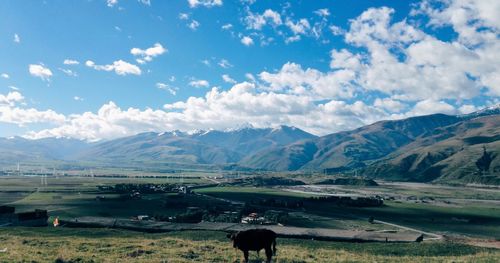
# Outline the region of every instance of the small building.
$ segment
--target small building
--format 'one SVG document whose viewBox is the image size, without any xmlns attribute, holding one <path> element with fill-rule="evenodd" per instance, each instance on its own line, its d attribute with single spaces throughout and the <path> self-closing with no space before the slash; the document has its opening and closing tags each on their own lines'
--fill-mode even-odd
<svg viewBox="0 0 500 263">
<path fill-rule="evenodd" d="M 244 217 L 242 217 L 241 222 L 241 223 L 248 224 L 267 224 L 266 219 L 262 216 L 256 213 L 250 213 L 248 216 Z"/>
<path fill-rule="evenodd" d="M 137 218 L 137 220 L 141 221 L 145 221 L 153 219 L 148 215 L 138 215 Z"/>
<path fill-rule="evenodd" d="M 34 211 L 29 212 L 15 213 L 15 208 L 10 206 L 0 206 L 0 226 L 47 226 L 48 214 L 47 210 L 43 210 L 37 209 Z"/>
</svg>

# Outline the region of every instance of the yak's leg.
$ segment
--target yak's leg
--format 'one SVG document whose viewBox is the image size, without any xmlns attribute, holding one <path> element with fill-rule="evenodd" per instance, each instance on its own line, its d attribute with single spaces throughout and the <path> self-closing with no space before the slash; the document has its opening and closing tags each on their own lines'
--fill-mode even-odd
<svg viewBox="0 0 500 263">
<path fill-rule="evenodd" d="M 265 248 L 266 258 L 267 258 L 266 262 L 269 263 L 271 262 L 273 253 L 271 249 L 271 247 L 267 247 Z"/>
<path fill-rule="evenodd" d="M 245 261 L 243 262 L 248 263 L 249 255 L 249 254 L 248 250 L 244 250 L 246 251 L 243 251 L 244 255 L 244 259 Z"/>
</svg>

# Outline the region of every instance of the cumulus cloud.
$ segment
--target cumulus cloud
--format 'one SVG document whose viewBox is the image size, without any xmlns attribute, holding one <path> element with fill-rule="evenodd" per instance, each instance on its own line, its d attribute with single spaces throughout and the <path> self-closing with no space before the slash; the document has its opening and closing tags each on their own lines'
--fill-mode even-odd
<svg viewBox="0 0 500 263">
<path fill-rule="evenodd" d="M 223 1 L 221 0 L 187 0 L 189 5 L 191 8 L 195 8 L 201 6 L 210 8 L 216 6 L 221 6 L 223 5 Z"/>
<path fill-rule="evenodd" d="M 326 17 L 330 15 L 329 9 L 327 8 L 321 8 L 323 9 L 319 9 L 313 12 L 315 13 L 315 14 L 322 17 Z"/>
<path fill-rule="evenodd" d="M 235 84 L 236 82 L 235 80 L 231 78 L 228 74 L 223 74 L 222 77 L 223 81 L 227 83 Z"/>
<path fill-rule="evenodd" d="M 245 21 L 248 29 L 261 30 L 263 26 L 264 26 L 269 23 L 273 26 L 278 26 L 282 24 L 282 22 L 281 15 L 277 12 L 271 9 L 267 9 L 261 14 L 255 14 L 249 11 L 248 15 L 244 18 Z"/>
<path fill-rule="evenodd" d="M 3 105 L 14 106 L 15 103 L 19 102 L 24 100 L 24 96 L 20 93 L 16 91 L 12 91 L 14 92 L 10 92 L 6 95 L 0 94 L 0 105 Z"/>
<path fill-rule="evenodd" d="M 103 105 L 96 113 L 88 112 L 70 115 L 64 124 L 58 127 L 30 133 L 26 135 L 31 138 L 54 137 L 71 137 L 90 140 L 110 139 L 134 134 L 146 131 L 162 131 L 179 129 L 185 131 L 196 129 L 225 129 L 234 127 L 245 123 L 249 123 L 256 127 L 267 127 L 278 124 L 293 125 L 317 134 L 352 128 L 369 123 L 387 116 L 384 112 L 359 101 L 351 104 L 341 101 L 332 101 L 317 104 L 310 97 L 270 92 L 259 92 L 255 84 L 245 82 L 234 85 L 229 91 L 222 91 L 217 88 L 213 88 L 203 97 L 191 97 L 186 100 L 164 105 L 164 110 L 143 109 L 134 108 L 122 109 L 113 102 Z"/>
<path fill-rule="evenodd" d="M 17 91 L 11 91 L 6 95 L 0 94 L 0 122 L 7 123 L 15 124 L 21 126 L 28 124 L 37 123 L 44 123 L 61 124 L 65 121 L 65 116 L 56 112 L 52 110 L 42 110 L 42 111 L 32 108 L 25 108 L 19 107 L 18 103 L 19 104 L 24 101 L 24 96 Z"/>
<path fill-rule="evenodd" d="M 197 20 L 193 20 L 188 24 L 187 25 L 190 29 L 194 31 L 194 30 L 198 30 L 197 29 L 200 25 L 200 24 Z"/>
<path fill-rule="evenodd" d="M 1 75 L 0 73 L 0 77 L 5 79 L 9 79 L 11 77 L 6 73 L 2 73 Z"/>
<path fill-rule="evenodd" d="M 193 80 L 189 82 L 189 85 L 197 88 L 206 87 L 210 86 L 209 85 L 209 82 L 206 80 Z"/>
<path fill-rule="evenodd" d="M 295 35 L 306 34 L 309 29 L 311 28 L 310 24 L 308 20 L 304 18 L 303 18 L 294 23 L 291 19 L 287 19 L 286 24 L 289 28 Z"/>
<path fill-rule="evenodd" d="M 234 66 L 226 59 L 221 59 L 218 63 L 219 66 L 223 68 L 230 68 Z"/>
<path fill-rule="evenodd" d="M 245 36 L 241 38 L 241 43 L 245 45 L 245 46 L 249 46 L 254 44 L 254 42 L 252 38 L 248 36 Z"/>
<path fill-rule="evenodd" d="M 373 105 L 379 108 L 381 108 L 389 112 L 394 113 L 400 112 L 406 108 L 405 104 L 399 101 L 389 98 L 378 98 L 374 101 Z"/>
<path fill-rule="evenodd" d="M 141 64 L 152 61 L 153 58 L 162 54 L 166 53 L 168 50 L 165 48 L 159 43 L 155 43 L 152 47 L 145 49 L 136 48 L 132 48 L 130 52 L 133 55 L 137 57 L 136 61 Z"/>
<path fill-rule="evenodd" d="M 113 71 L 117 74 L 122 76 L 130 74 L 137 75 L 141 75 L 142 73 L 141 69 L 137 66 L 129 63 L 122 60 L 114 61 L 113 64 L 103 65 L 96 65 L 94 61 L 89 60 L 88 59 L 85 63 L 86 66 L 94 69 L 100 71 Z"/>
<path fill-rule="evenodd" d="M 498 40 L 485 42 L 481 45 L 469 47 L 457 41 L 442 41 L 409 24 L 406 20 L 392 22 L 394 10 L 386 7 L 380 8 L 370 8 L 351 21 L 350 28 L 345 34 L 345 39 L 347 43 L 361 49 L 361 51 L 352 52 L 346 49 L 338 50 L 332 50 L 330 66 L 333 72 L 344 71 L 353 77 L 347 80 L 352 86 L 359 87 L 363 92 L 376 91 L 381 92 L 397 100 L 414 102 L 431 98 L 434 102 L 449 99 L 460 101 L 474 98 L 480 94 L 482 89 L 486 87 L 488 94 L 498 96 L 500 91 L 500 56 L 500 44 Z"/>
<path fill-rule="evenodd" d="M 170 94 L 175 96 L 178 90 L 178 88 L 170 86 L 169 84 L 166 84 L 164 83 L 159 82 L 155 84 L 158 89 L 164 90 L 169 92 Z"/>
<path fill-rule="evenodd" d="M 268 86 L 267 88 L 275 91 L 284 92 L 301 95 L 311 96 L 320 99 L 347 98 L 352 97 L 355 89 L 351 82 L 355 76 L 355 72 L 351 70 L 347 69 L 340 70 L 324 73 L 318 70 L 309 68 L 304 70 L 299 64 L 287 62 L 278 72 L 272 73 L 265 71 L 259 74 L 260 79 L 265 82 Z"/>
<path fill-rule="evenodd" d="M 44 66 L 46 65 L 40 64 L 30 64 L 29 67 L 29 72 L 32 76 L 41 78 L 42 80 L 47 81 L 53 76 L 52 71 L 48 68 Z"/>
<path fill-rule="evenodd" d="M 108 7 L 112 7 L 118 3 L 118 0 L 107 0 L 107 5 Z"/>
<path fill-rule="evenodd" d="M 83 98 L 78 96 L 74 96 L 73 99 L 76 101 L 84 101 L 84 99 Z"/>
<path fill-rule="evenodd" d="M 443 101 L 438 101 L 431 99 L 427 99 L 425 100 L 419 101 L 409 113 L 406 113 L 406 115 L 413 116 L 421 115 L 425 115 L 437 113 L 452 114 L 456 114 L 457 112 L 454 106 L 451 105 Z"/>
<path fill-rule="evenodd" d="M 63 62 L 64 65 L 78 65 L 79 63 L 79 61 L 71 59 L 65 59 Z"/>
</svg>

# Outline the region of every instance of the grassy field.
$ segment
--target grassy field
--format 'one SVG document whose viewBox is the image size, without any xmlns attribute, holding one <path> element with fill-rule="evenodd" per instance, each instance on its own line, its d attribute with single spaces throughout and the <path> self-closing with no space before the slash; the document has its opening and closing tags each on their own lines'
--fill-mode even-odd
<svg viewBox="0 0 500 263">
<path fill-rule="evenodd" d="M 163 234 L 148 234 L 108 229 L 27 228 L 2 228 L 0 232 L 0 249 L 7 248 L 6 252 L 0 254 L 0 262 L 184 262 L 240 262 L 242 256 L 241 252 L 234 249 L 223 233 L 206 231 L 200 232 L 189 231 L 183 232 L 174 232 Z M 497 262 L 500 258 L 500 250 L 479 248 L 461 244 L 448 242 L 432 242 L 401 244 L 367 243 L 354 243 L 328 242 L 291 239 L 278 239 L 278 252 L 275 262 L 285 263 L 312 262 Z M 260 257 L 255 253 L 251 253 L 250 258 L 252 262 L 263 262 L 265 253 L 260 253 Z"/>
<path fill-rule="evenodd" d="M 8 204 L 16 207 L 16 211 L 29 211 L 35 209 L 47 209 L 50 215 L 62 218 L 71 218 L 83 216 L 98 216 L 127 218 L 133 216 L 143 214 L 154 215 L 158 214 L 165 215 L 172 215 L 184 211 L 184 209 L 175 207 L 169 208 L 165 207 L 165 201 L 170 194 L 154 194 L 146 195 L 141 199 L 122 200 L 118 194 L 98 192 L 97 186 L 112 185 L 123 183 L 161 183 L 174 184 L 179 183 L 181 179 L 173 178 L 100 178 L 74 177 L 48 178 L 48 186 L 40 186 L 40 177 L 0 177 L 0 205 Z M 210 201 L 192 196 L 187 196 L 182 201 L 194 206 L 202 207 L 208 205 Z M 186 176 L 183 183 L 195 185 L 210 182 L 203 179 L 191 179 Z M 97 201 L 96 196 L 105 197 L 105 201 Z"/>
<path fill-rule="evenodd" d="M 234 250 L 222 232 L 197 231 L 174 232 L 162 234 L 148 234 L 110 229 L 75 229 L 46 227 L 42 228 L 0 228 L 0 251 L 6 248 L 7 252 L 0 253 L 0 262 L 57 262 L 105 262 L 240 262 L 241 252 Z M 96 186 L 123 183 L 179 183 L 180 179 L 152 178 L 88 178 L 77 177 L 49 178 L 47 186 L 40 185 L 40 177 L 2 177 L 0 181 L 0 204 L 14 205 L 19 212 L 36 209 L 48 209 L 51 216 L 70 218 L 85 216 L 96 216 L 128 218 L 138 214 L 159 215 L 172 215 L 186 211 L 186 207 L 205 207 L 228 204 L 225 200 L 248 202 L 271 198 L 286 200 L 301 200 L 314 194 L 290 192 L 279 188 L 251 187 L 208 187 L 194 190 L 201 195 L 185 195 L 181 200 L 185 205 L 168 207 L 169 193 L 144 194 L 141 199 L 122 199 L 119 194 L 99 191 Z M 372 215 L 377 219 L 423 230 L 453 236 L 452 240 L 458 240 L 461 235 L 491 240 L 498 239 L 500 235 L 500 208 L 490 203 L 464 203 L 460 205 L 444 206 L 434 204 L 393 201 L 386 201 L 384 206 L 368 208 L 340 207 L 328 204 L 310 204 L 302 209 L 288 210 L 289 216 L 284 225 L 295 226 L 366 230 L 402 230 L 385 224 L 370 224 L 367 219 Z M 472 239 L 458 242 L 440 241 L 404 244 L 320 242 L 311 240 L 279 239 L 277 262 L 500 262 L 500 250 L 481 248 L 467 245 Z M 437 191 L 433 185 L 405 190 L 415 195 L 428 195 Z M 496 198 L 496 192 L 479 190 L 481 194 L 469 193 L 469 197 Z M 185 178 L 184 183 L 195 184 L 211 183 L 210 180 Z M 446 188 L 439 198 L 456 197 L 451 188 Z M 254 252 L 250 257 L 255 262 L 262 262 L 264 252 L 259 259 Z M 106 197 L 104 202 L 96 200 L 97 195 Z M 350 187 L 344 187 L 351 192 L 357 189 Z M 398 186 L 396 190 L 402 193 L 404 189 Z M 174 197 L 173 202 L 181 201 Z"/>
</svg>

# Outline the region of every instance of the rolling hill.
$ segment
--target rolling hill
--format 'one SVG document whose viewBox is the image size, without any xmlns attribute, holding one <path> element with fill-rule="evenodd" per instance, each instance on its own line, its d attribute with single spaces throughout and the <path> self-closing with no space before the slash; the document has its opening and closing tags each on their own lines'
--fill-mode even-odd
<svg viewBox="0 0 500 263">
<path fill-rule="evenodd" d="M 371 177 L 398 180 L 423 181 L 447 181 L 500 184 L 500 111 L 498 106 L 465 115 L 453 116 L 437 114 L 392 121 L 382 121 L 350 131 L 342 132 L 302 141 L 281 147 L 270 148 L 245 158 L 239 163 L 243 166 L 268 170 L 300 170 L 323 171 L 330 173 L 348 173 L 355 172 Z"/>
<path fill-rule="evenodd" d="M 305 139 L 315 138 L 315 136 L 294 127 L 281 126 L 275 129 L 269 128 L 258 128 L 248 127 L 236 130 L 220 131 L 215 130 L 187 133 L 178 131 L 159 133 L 145 133 L 96 144 L 79 154 L 79 159 L 110 162 L 139 161 L 138 160 L 194 164 L 226 164 L 239 162 L 243 157 L 269 147 L 276 147 L 281 146 Z"/>
</svg>

